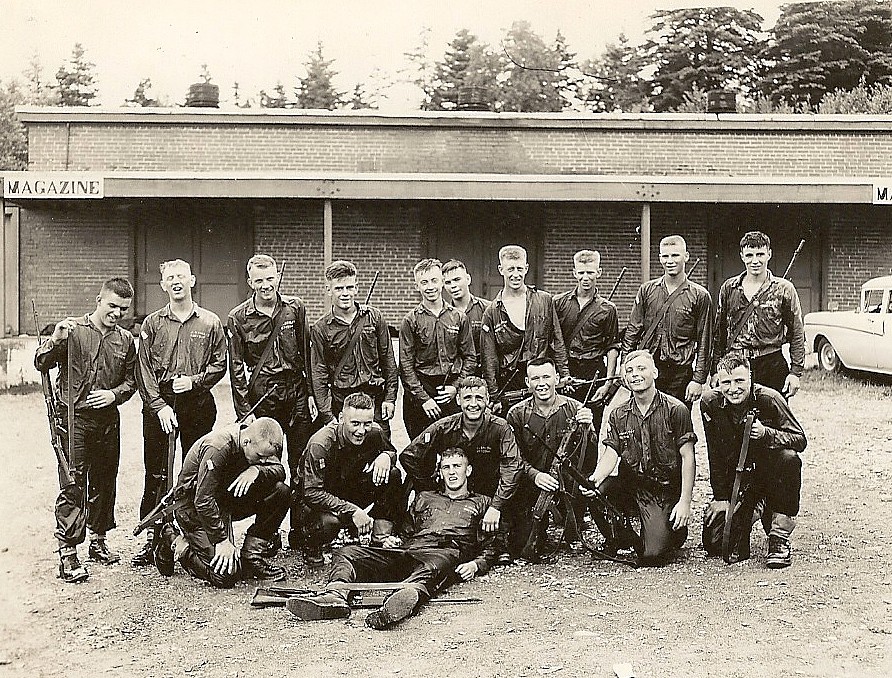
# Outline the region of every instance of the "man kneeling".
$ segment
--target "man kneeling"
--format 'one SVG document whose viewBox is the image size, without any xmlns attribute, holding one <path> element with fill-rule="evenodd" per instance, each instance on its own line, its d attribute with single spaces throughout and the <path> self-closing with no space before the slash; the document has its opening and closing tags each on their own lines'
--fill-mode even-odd
<svg viewBox="0 0 892 678">
<path fill-rule="evenodd" d="M 285 471 L 280 460 L 283 444 L 283 429 L 274 419 L 262 416 L 249 425 L 233 424 L 211 432 L 199 439 L 187 453 L 179 478 L 174 515 L 184 535 L 179 536 L 171 523 L 163 526 L 161 542 L 155 554 L 155 563 L 161 575 L 172 576 L 175 558 L 193 576 L 204 580 L 219 588 L 231 588 L 238 578 L 240 564 L 243 576 L 275 580 L 284 579 L 285 570 L 271 566 L 266 559 L 272 552 L 271 543 L 289 508 L 292 490 L 284 483 Z M 229 535 L 229 520 L 240 520 L 256 514 L 255 523 L 247 529 L 240 557 Z"/>
<path fill-rule="evenodd" d="M 750 558 L 750 534 L 753 523 L 760 519 L 768 536 L 767 567 L 776 569 L 791 565 L 790 538 L 799 508 L 802 464 L 798 453 L 806 448 L 806 436 L 783 396 L 773 389 L 753 382 L 749 360 L 732 354 L 723 358 L 717 366 L 718 390 L 706 394 L 700 402 L 707 443 L 713 499 L 707 507 L 704 517 L 703 546 L 710 555 L 721 555 L 724 528 L 744 431 L 744 421 L 748 412 L 755 412 L 741 491 L 733 511 L 729 559 L 733 562 Z"/>
<path fill-rule="evenodd" d="M 345 583 L 382 581 L 386 582 L 401 581 L 406 584 L 386 599 L 383 606 L 366 617 L 366 624 L 373 629 L 384 630 L 410 616 L 444 586 L 453 574 L 465 581 L 488 571 L 495 558 L 492 536 L 482 537 L 481 521 L 490 503 L 490 497 L 468 492 L 468 477 L 472 471 L 465 452 L 459 448 L 449 448 L 442 453 L 438 468 L 444 485 L 443 491 L 422 491 L 416 495 L 403 526 L 403 539 L 395 535 L 389 536 L 382 547 L 347 546 L 334 552 L 328 578 L 329 588 L 323 593 L 289 599 L 286 607 L 298 618 L 305 621 L 348 617 L 350 613 L 345 590 L 340 590 L 337 585 Z"/>
</svg>

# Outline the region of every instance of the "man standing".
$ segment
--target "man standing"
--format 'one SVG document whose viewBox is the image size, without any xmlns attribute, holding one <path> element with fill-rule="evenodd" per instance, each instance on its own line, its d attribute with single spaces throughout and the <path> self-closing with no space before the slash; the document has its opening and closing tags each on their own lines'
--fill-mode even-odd
<svg viewBox="0 0 892 678">
<path fill-rule="evenodd" d="M 84 543 L 87 528 L 90 532 L 89 559 L 106 565 L 118 562 L 120 557 L 107 547 L 106 532 L 115 527 L 114 509 L 120 452 L 120 418 L 117 406 L 127 401 L 136 390 L 135 376 L 136 354 L 133 336 L 118 326 L 118 322 L 130 307 L 133 295 L 132 285 L 125 278 L 111 278 L 103 283 L 97 297 L 95 311 L 82 317 L 69 317 L 57 323 L 51 336 L 36 352 L 35 367 L 43 373 L 58 366 L 57 392 L 61 400 L 61 417 L 72 426 L 62 440 L 71 471 L 71 482 L 62 488 L 55 504 L 56 531 L 60 557 L 59 577 L 67 583 L 84 582 L 90 574 L 77 557 L 77 545 Z"/>
<path fill-rule="evenodd" d="M 507 245 L 499 251 L 499 271 L 504 279 L 504 286 L 484 313 L 481 330 L 484 373 L 491 397 L 506 401 L 494 403 L 503 412 L 507 412 L 508 406 L 518 401 L 509 402 L 501 397 L 507 391 L 524 389 L 526 364 L 535 357 L 546 356 L 554 358 L 561 381 L 569 378 L 566 349 L 551 295 L 524 284 L 528 268 L 526 249 L 516 245 Z"/>
<path fill-rule="evenodd" d="M 217 315 L 197 305 L 191 297 L 196 280 L 188 262 L 178 259 L 160 264 L 161 288 L 168 294 L 169 302 L 165 307 L 147 316 L 142 325 L 138 355 L 137 381 L 143 405 L 143 422 L 145 483 L 140 509 L 141 520 L 151 512 L 163 495 L 168 462 L 168 437 L 178 431 L 183 458 L 196 440 L 212 430 L 216 417 L 216 405 L 210 389 L 224 376 L 226 368 L 226 341 L 222 324 Z M 134 566 L 152 565 L 156 531 L 150 527 L 147 531 L 147 541 L 131 561 Z"/>
<path fill-rule="evenodd" d="M 394 415 L 399 378 L 392 344 L 387 324 L 379 310 L 356 303 L 357 284 L 357 269 L 350 261 L 334 261 L 324 272 L 332 305 L 331 310 L 312 326 L 311 333 L 312 367 L 313 386 L 320 415 L 326 421 L 336 419 L 342 410 L 344 399 L 351 393 L 361 391 L 371 396 L 375 405 L 375 419 L 386 433 L 390 436 L 390 420 Z"/>
<path fill-rule="evenodd" d="M 374 422 L 374 403 L 367 393 L 353 393 L 346 398 L 338 420 L 327 424 L 310 438 L 303 460 L 301 471 L 301 494 L 303 502 L 304 559 L 309 566 L 317 567 L 323 564 L 323 548 L 333 540 L 342 526 L 352 527 L 360 537 L 370 536 L 373 543 L 380 544 L 393 530 L 394 524 L 399 522 L 406 508 L 401 475 L 396 466 L 396 452 L 379 425 Z"/>
<path fill-rule="evenodd" d="M 660 261 L 665 274 L 640 286 L 636 296 L 622 343 L 623 354 L 627 354 L 635 350 L 647 350 L 653 355 L 659 375 L 656 384 L 657 389 L 689 404 L 699 398 L 709 374 L 712 343 L 712 302 L 708 290 L 687 278 L 686 267 L 689 257 L 685 240 L 681 236 L 673 235 L 661 239 L 659 247 Z"/>
<path fill-rule="evenodd" d="M 482 350 L 480 337 L 483 314 L 490 301 L 474 296 L 470 291 L 471 277 L 464 263 L 455 259 L 447 261 L 443 266 L 444 285 L 452 300 L 452 305 L 467 316 L 470 324 L 478 361 L 475 375 L 482 376 Z"/>
<path fill-rule="evenodd" d="M 422 295 L 422 302 L 406 315 L 402 322 L 399 337 L 400 363 L 399 367 L 404 389 L 403 404 L 403 419 L 409 438 L 413 439 L 431 422 L 456 411 L 455 399 L 456 391 L 454 384 L 457 380 L 474 372 L 478 363 L 469 321 L 466 316 L 444 301 L 442 266 L 438 259 L 426 259 L 417 263 L 413 270 L 416 288 Z"/>
<path fill-rule="evenodd" d="M 231 311 L 228 318 L 230 377 L 236 416 L 241 420 L 263 398 L 254 415 L 272 417 L 281 425 L 287 439 L 287 460 L 292 486 L 296 488 L 299 460 L 312 431 L 312 421 L 317 413 L 308 376 L 310 353 L 309 330 L 304 303 L 299 298 L 280 295 L 278 291 L 281 280 L 275 261 L 267 255 L 255 255 L 247 263 L 248 283 L 253 291 L 252 296 Z M 298 511 L 292 511 L 289 544 L 293 549 L 299 548 Z"/>
<path fill-rule="evenodd" d="M 725 281 L 720 289 L 717 308 L 716 330 L 712 359 L 714 364 L 730 352 L 741 354 L 750 361 L 753 381 L 769 387 L 790 399 L 798 391 L 805 358 L 805 336 L 799 297 L 792 283 L 783 278 L 776 278 L 767 267 L 772 255 L 770 238 L 762 232 L 754 231 L 745 234 L 740 241 L 740 256 L 745 266 L 744 272 Z M 783 344 L 788 344 L 792 366 L 788 364 L 782 353 Z"/>
<path fill-rule="evenodd" d="M 683 403 L 672 396 L 659 392 L 654 386 L 658 373 L 650 353 L 641 349 L 624 356 L 623 371 L 625 384 L 633 396 L 610 412 L 604 452 L 589 480 L 629 517 L 637 517 L 641 522 L 639 564 L 650 566 L 664 564 L 686 540 L 690 520 L 692 493 L 696 469 L 694 450 L 696 439 L 689 410 Z M 619 476 L 610 476 L 618 462 Z M 581 493 L 591 496 L 589 490 L 583 489 Z M 606 544 L 605 551 L 617 546 Z"/>
<path fill-rule="evenodd" d="M 458 448 L 443 449 L 438 470 L 444 486 L 443 491 L 424 491 L 417 493 L 400 536 L 389 536 L 382 547 L 348 546 L 334 552 L 326 592 L 315 595 L 292 598 L 287 603 L 288 611 L 303 621 L 343 618 L 350 616 L 344 585 L 355 582 L 402 581 L 406 585 L 388 597 L 381 608 L 366 617 L 366 625 L 375 630 L 388 629 L 414 613 L 453 578 L 466 581 L 488 572 L 495 558 L 490 539 L 481 539 L 481 522 L 489 504 L 489 498 L 469 491 L 468 482 L 472 469 L 464 452 Z"/>
<path fill-rule="evenodd" d="M 582 437 L 571 442 L 579 448 L 570 462 L 585 476 L 591 473 L 597 460 L 597 445 L 598 433 L 595 429 L 593 411 L 579 402 L 556 392 L 558 379 L 554 362 L 551 358 L 541 357 L 531 360 L 527 365 L 526 385 L 533 392 L 530 397 L 513 406 L 507 415 L 507 421 L 513 430 L 521 452 L 522 480 L 512 503 L 515 522 L 511 532 L 510 549 L 513 555 L 519 555 L 529 541 L 533 527 L 532 509 L 542 491 L 555 492 L 564 489 L 561 479 L 552 474 L 552 464 L 565 435 L 576 423 L 584 425 Z M 581 520 L 583 511 L 576 509 L 574 514 Z M 546 527 L 544 522 L 538 528 L 543 535 Z M 578 539 L 578 534 L 568 534 L 569 539 Z M 563 516 L 570 525 L 570 516 Z"/>
<path fill-rule="evenodd" d="M 284 445 L 281 425 L 271 418 L 261 417 L 248 424 L 232 424 L 212 432 L 199 439 L 187 453 L 176 489 L 175 517 L 184 534 L 180 537 L 171 523 L 163 526 L 154 564 L 163 576 L 173 576 L 175 559 L 192 576 L 207 581 L 217 588 L 231 588 L 239 577 L 239 569 L 245 578 L 280 580 L 286 576 L 284 568 L 270 565 L 266 559 L 270 544 L 290 506 L 291 491 L 285 483 L 285 471 L 279 459 Z M 230 520 L 242 520 L 256 514 L 256 520 L 247 530 L 240 553 L 236 549 L 230 537 Z"/>
<path fill-rule="evenodd" d="M 521 462 L 514 434 L 506 421 L 490 412 L 486 382 L 479 377 L 469 376 L 459 381 L 457 399 L 461 411 L 431 424 L 402 451 L 399 460 L 416 491 L 436 489 L 439 473 L 437 455 L 450 448 L 460 448 L 476 471 L 470 484 L 473 491 L 493 498 L 482 521 L 482 529 L 487 532 L 501 531 L 496 544 L 500 561 L 504 564 L 510 562 L 507 550 L 507 534 L 501 519 L 502 512 L 515 492 L 520 478 Z"/>
<path fill-rule="evenodd" d="M 799 455 L 807 446 L 805 434 L 783 397 L 775 390 L 753 382 L 748 360 L 731 354 L 718 362 L 718 390 L 709 392 L 700 402 L 708 451 L 713 498 L 704 514 L 703 545 L 709 555 L 721 555 L 723 533 L 744 431 L 744 421 L 748 413 L 755 412 L 746 464 L 746 481 L 732 515 L 732 540 L 734 561 L 744 560 L 750 557 L 750 535 L 752 524 L 760 518 L 768 537 L 767 567 L 776 569 L 791 565 L 790 538 L 799 508 L 802 464 Z"/>
</svg>

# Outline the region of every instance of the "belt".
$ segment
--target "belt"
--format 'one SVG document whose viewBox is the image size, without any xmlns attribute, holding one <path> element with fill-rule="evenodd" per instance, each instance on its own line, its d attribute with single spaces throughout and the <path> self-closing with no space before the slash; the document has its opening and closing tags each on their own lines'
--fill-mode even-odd
<svg viewBox="0 0 892 678">
<path fill-rule="evenodd" d="M 758 358 L 775 353 L 780 352 L 782 348 L 776 347 L 762 347 L 764 348 L 752 349 L 744 349 L 743 352 L 744 357 L 751 361 L 754 358 Z"/>
</svg>

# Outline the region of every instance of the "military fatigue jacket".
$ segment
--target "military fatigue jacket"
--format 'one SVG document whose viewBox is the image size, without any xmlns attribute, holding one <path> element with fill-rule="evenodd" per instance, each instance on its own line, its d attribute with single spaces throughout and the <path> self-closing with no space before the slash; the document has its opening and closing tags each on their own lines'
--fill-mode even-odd
<svg viewBox="0 0 892 678">
<path fill-rule="evenodd" d="M 575 289 L 571 290 L 554 297 L 554 304 L 560 323 L 562 335 L 566 345 L 567 354 L 570 358 L 582 360 L 594 360 L 602 358 L 612 349 L 620 350 L 619 328 L 616 307 L 613 303 L 595 292 L 595 296 L 584 308 L 580 308 Z M 596 306 L 572 340 L 570 334 L 575 328 L 580 317 L 587 313 L 591 304 Z"/>
</svg>

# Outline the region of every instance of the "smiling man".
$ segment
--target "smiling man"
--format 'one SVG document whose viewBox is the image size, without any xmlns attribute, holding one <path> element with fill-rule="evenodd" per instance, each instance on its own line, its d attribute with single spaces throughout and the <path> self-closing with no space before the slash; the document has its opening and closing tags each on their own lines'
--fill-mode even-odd
<svg viewBox="0 0 892 678">
<path fill-rule="evenodd" d="M 342 526 L 361 537 L 370 537 L 372 543 L 379 544 L 393 532 L 394 525 L 400 521 L 405 509 L 401 475 L 396 466 L 396 452 L 379 425 L 374 422 L 374 402 L 367 393 L 354 393 L 346 397 L 337 421 L 329 423 L 313 435 L 308 442 L 300 472 L 300 487 L 303 503 L 301 521 L 303 533 L 304 559 L 309 566 L 317 567 L 323 564 L 323 548 L 333 540 Z"/>
<path fill-rule="evenodd" d="M 59 577 L 66 583 L 84 582 L 90 574 L 77 557 L 77 545 L 84 543 L 87 528 L 90 532 L 89 558 L 102 564 L 114 564 L 120 558 L 106 545 L 106 532 L 116 526 L 114 511 L 116 484 L 120 455 L 120 420 L 118 406 L 128 400 L 136 390 L 135 376 L 136 354 L 133 335 L 117 326 L 120 320 L 130 307 L 134 290 L 127 279 L 112 278 L 102 284 L 92 313 L 79 317 L 69 317 L 57 323 L 50 338 L 37 349 L 34 366 L 43 373 L 58 366 L 57 390 L 63 422 L 73 421 L 72 431 L 61 437 L 71 472 L 71 483 L 62 487 L 55 504 L 56 536 L 60 556 Z M 68 407 L 74 407 L 73 416 L 69 417 Z"/>
<path fill-rule="evenodd" d="M 151 512 L 165 493 L 165 477 L 168 464 L 168 435 L 178 433 L 183 457 L 197 440 L 213 429 L 217 411 L 211 389 L 226 373 L 226 342 L 222 323 L 217 315 L 201 307 L 193 301 L 192 291 L 197 281 L 188 262 L 177 259 L 160 264 L 161 288 L 168 294 L 168 304 L 146 317 L 142 325 L 138 354 L 137 382 L 143 405 L 144 466 L 145 470 L 144 490 L 139 511 L 141 519 Z M 133 566 L 144 566 L 153 564 L 156 530 L 148 528 L 147 541 L 131 561 Z"/>
<path fill-rule="evenodd" d="M 789 399 L 798 392 L 805 359 L 805 337 L 800 301 L 794 285 L 786 279 L 775 277 L 767 267 L 772 257 L 771 242 L 767 235 L 759 231 L 745 233 L 740 242 L 740 257 L 745 267 L 744 272 L 725 281 L 720 290 L 718 299 L 712 360 L 714 365 L 727 354 L 736 353 L 745 356 L 750 362 L 753 380 L 777 391 Z M 784 344 L 789 344 L 791 365 L 787 363 L 782 351 Z"/>
<path fill-rule="evenodd" d="M 750 534 L 752 525 L 760 519 L 768 538 L 767 567 L 775 569 L 791 565 L 790 538 L 799 509 L 801 484 L 801 453 L 807 446 L 805 434 L 783 397 L 775 390 L 753 382 L 749 362 L 741 356 L 731 355 L 720 360 L 717 368 L 718 388 L 702 398 L 701 407 L 710 466 L 710 482 L 714 495 L 704 514 L 703 546 L 710 555 L 721 555 L 722 537 L 744 431 L 744 421 L 749 411 L 756 414 L 751 433 L 745 480 L 737 505 L 732 512 L 732 532 L 733 560 L 738 561 L 750 558 Z"/>
<path fill-rule="evenodd" d="M 344 400 L 350 393 L 362 391 L 371 396 L 375 404 L 375 419 L 386 433 L 390 436 L 390 421 L 394 413 L 399 380 L 399 375 L 387 324 L 379 310 L 371 306 L 361 305 L 355 301 L 357 290 L 357 268 L 350 261 L 335 261 L 325 269 L 325 278 L 332 306 L 329 312 L 311 327 L 311 356 L 313 384 L 320 416 L 327 420 L 336 419 L 342 409 Z"/>
<path fill-rule="evenodd" d="M 625 384 L 633 396 L 610 413 L 604 451 L 590 479 L 607 498 L 628 516 L 641 520 L 639 563 L 646 566 L 664 565 L 687 538 L 696 468 L 694 450 L 696 439 L 689 410 L 682 402 L 672 396 L 659 392 L 654 385 L 659 372 L 649 351 L 632 351 L 625 357 L 622 369 Z M 617 545 L 608 543 L 604 549 L 613 550 Z M 605 516 L 598 524 L 609 524 Z M 618 475 L 611 476 L 618 463 Z M 591 495 L 584 488 L 581 493 Z"/>
<path fill-rule="evenodd" d="M 456 309 L 465 313 L 471 325 L 473 339 L 478 358 L 478 362 L 475 375 L 482 376 L 482 350 L 480 337 L 483 314 L 490 301 L 474 295 L 470 292 L 471 276 L 463 262 L 452 258 L 443 265 L 444 286 L 451 298 L 452 304 Z"/>
</svg>

